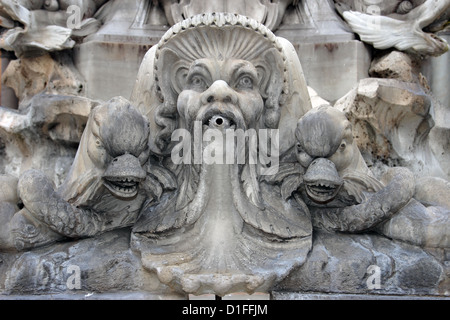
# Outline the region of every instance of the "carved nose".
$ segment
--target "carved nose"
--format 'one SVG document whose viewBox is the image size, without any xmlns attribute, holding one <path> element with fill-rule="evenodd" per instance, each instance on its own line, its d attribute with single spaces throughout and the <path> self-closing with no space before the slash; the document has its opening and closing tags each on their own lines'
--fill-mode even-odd
<svg viewBox="0 0 450 320">
<path fill-rule="evenodd" d="M 201 98 L 202 103 L 205 104 L 215 102 L 221 102 L 228 103 L 237 104 L 238 101 L 237 96 L 233 89 L 226 82 L 222 80 L 217 80 L 204 92 Z"/>
</svg>

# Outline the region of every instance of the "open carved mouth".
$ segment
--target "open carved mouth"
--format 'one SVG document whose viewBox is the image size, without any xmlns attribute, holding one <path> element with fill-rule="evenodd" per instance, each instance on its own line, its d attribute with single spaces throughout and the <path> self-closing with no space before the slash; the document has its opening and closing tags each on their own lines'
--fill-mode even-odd
<svg viewBox="0 0 450 320">
<path fill-rule="evenodd" d="M 235 129 L 239 128 L 244 129 L 246 128 L 245 121 L 242 115 L 237 109 L 237 107 L 226 105 L 217 104 L 213 106 L 208 107 L 203 113 L 198 115 L 197 121 L 201 121 L 204 129 L 217 129 L 221 130 L 228 129 Z"/>
<path fill-rule="evenodd" d="M 213 129 L 235 129 L 236 127 L 236 123 L 234 119 L 227 117 L 223 115 L 214 115 L 211 117 L 207 118 L 203 120 L 203 125 Z"/>
<path fill-rule="evenodd" d="M 308 168 L 304 176 L 304 182 L 306 191 L 309 198 L 318 203 L 325 203 L 334 199 L 337 195 L 344 182 L 337 171 L 334 163 L 328 159 L 322 158 L 318 158 L 313 161 Z"/>
<path fill-rule="evenodd" d="M 138 191 L 138 187 L 140 180 L 132 177 L 122 178 L 124 177 L 104 177 L 104 184 L 110 191 L 110 192 L 119 197 L 124 198 L 130 198 L 136 196 Z"/>
<path fill-rule="evenodd" d="M 335 184 L 328 181 L 316 181 L 314 182 L 310 182 L 305 184 L 307 193 L 310 198 L 315 201 L 320 203 L 327 202 L 335 198 L 341 188 L 342 184 Z"/>
<path fill-rule="evenodd" d="M 117 157 L 111 161 L 103 176 L 103 183 L 108 190 L 114 195 L 120 198 L 131 198 L 137 195 L 140 182 L 145 180 L 146 174 L 140 163 L 138 158 L 130 154 L 126 153 L 124 155 Z"/>
</svg>

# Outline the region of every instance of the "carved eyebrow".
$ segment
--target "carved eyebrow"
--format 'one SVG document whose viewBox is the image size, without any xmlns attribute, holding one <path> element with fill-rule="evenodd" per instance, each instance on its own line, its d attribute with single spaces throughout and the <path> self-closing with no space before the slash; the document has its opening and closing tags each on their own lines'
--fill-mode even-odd
<svg viewBox="0 0 450 320">
<path fill-rule="evenodd" d="M 247 74 L 251 76 L 255 81 L 258 80 L 257 73 L 256 69 L 251 65 L 247 63 L 243 62 L 238 62 L 232 66 L 231 78 L 232 80 L 236 80 L 243 74 Z"/>
<path fill-rule="evenodd" d="M 209 79 L 213 78 L 212 77 L 211 74 L 210 69 L 207 63 L 200 61 L 196 61 L 191 67 L 188 74 L 188 78 L 193 75 L 198 74 L 199 74 Z"/>
</svg>

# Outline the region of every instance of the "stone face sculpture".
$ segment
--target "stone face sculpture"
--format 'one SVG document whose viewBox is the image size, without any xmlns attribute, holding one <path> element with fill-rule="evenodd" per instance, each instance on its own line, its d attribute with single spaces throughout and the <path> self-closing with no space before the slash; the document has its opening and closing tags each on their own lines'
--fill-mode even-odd
<svg viewBox="0 0 450 320">
<path fill-rule="evenodd" d="M 148 81 L 155 80 L 154 87 L 164 99 L 157 108 L 150 109 L 149 119 L 154 119 L 161 129 L 155 134 L 154 149 L 165 155 L 164 163 L 175 175 L 179 186 L 175 191 L 164 195 L 156 206 L 144 211 L 133 229 L 133 245 L 141 254 L 144 267 L 157 273 L 160 281 L 184 292 L 199 294 L 211 292 L 221 295 L 238 290 L 248 291 L 265 290 L 293 267 L 303 262 L 311 244 L 311 227 L 307 207 L 282 200 L 276 188 L 259 182 L 259 177 L 266 164 L 249 162 L 250 154 L 246 152 L 244 162 L 238 163 L 233 156 L 231 163 L 208 162 L 204 155 L 213 143 L 206 136 L 215 129 L 216 139 L 225 141 L 228 132 L 275 129 L 287 119 L 283 112 L 301 113 L 309 107 L 304 91 L 306 87 L 303 79 L 296 83 L 290 79 L 301 76 L 301 70 L 296 57 L 290 63 L 286 56 L 293 54 L 292 48 L 274 36 L 266 27 L 254 20 L 239 15 L 218 13 L 195 16 L 176 25 L 168 31 L 154 51 L 150 51 L 143 63 L 138 82 L 146 83 L 145 87 L 150 87 Z M 185 132 L 183 139 L 189 139 L 188 148 L 183 150 L 184 155 L 192 153 L 192 163 L 186 161 L 178 164 L 173 162 L 174 142 L 169 140 L 175 129 Z M 138 91 L 137 103 L 143 109 L 146 93 Z M 237 144 L 227 144 L 226 153 L 238 154 Z M 298 96 L 305 100 L 293 110 L 292 100 L 298 101 Z M 194 163 L 196 151 L 202 155 L 200 161 Z M 203 148 L 195 142 L 203 139 Z M 247 149 L 250 139 L 241 146 Z"/>
<path fill-rule="evenodd" d="M 380 49 L 395 48 L 402 51 L 409 51 L 421 55 L 427 55 L 438 56 L 448 51 L 448 45 L 445 40 L 432 33 L 427 33 L 422 30 L 437 20 L 443 15 L 447 15 L 448 21 L 448 11 L 450 7 L 450 1 L 446 0 L 438 1 L 428 0 L 415 7 L 411 2 L 405 1 L 398 3 L 390 1 L 385 1 L 380 4 L 372 5 L 366 8 L 370 12 L 361 12 L 349 10 L 345 7 L 340 9 L 344 18 L 353 30 L 360 35 L 362 41 L 372 44 L 375 48 Z M 395 10 L 395 5 L 399 5 L 396 10 L 398 12 L 389 16 L 382 14 L 382 10 L 389 13 L 389 7 Z M 376 12 L 371 12 L 369 9 L 377 8 Z M 365 7 L 355 5 L 355 9 Z"/>
<path fill-rule="evenodd" d="M 2 250 L 22 250 L 44 245 L 66 237 L 73 238 L 88 237 L 117 228 L 132 225 L 136 220 L 144 201 L 151 201 L 155 195 L 153 187 L 145 187 L 147 178 L 147 161 L 149 157 L 148 138 L 149 131 L 148 122 L 125 99 L 117 98 L 94 109 L 90 116 L 71 170 L 64 184 L 55 192 L 52 182 L 40 171 L 30 170 L 21 175 L 17 185 L 17 192 L 20 197 L 23 209 L 15 213 L 10 211 L 1 216 L 2 224 L 7 226 L 2 234 Z M 18 200 L 10 197 L 3 200 L 8 204 Z"/>
</svg>

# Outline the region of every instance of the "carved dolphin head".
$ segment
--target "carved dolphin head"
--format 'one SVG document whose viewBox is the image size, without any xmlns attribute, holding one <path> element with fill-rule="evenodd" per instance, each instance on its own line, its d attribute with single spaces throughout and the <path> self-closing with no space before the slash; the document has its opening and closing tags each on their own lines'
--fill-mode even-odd
<svg viewBox="0 0 450 320">
<path fill-rule="evenodd" d="M 150 154 L 148 144 L 149 130 L 149 123 L 141 113 L 125 99 L 121 97 L 116 97 L 105 103 L 98 106 L 91 112 L 73 165 L 67 179 L 62 186 L 63 196 L 71 202 L 83 203 L 92 197 L 103 184 L 114 196 L 124 199 L 128 199 L 137 195 L 139 182 L 145 179 L 146 173 L 143 167 Z"/>
<path fill-rule="evenodd" d="M 307 196 L 315 203 L 326 203 L 332 201 L 342 190 L 355 198 L 357 202 L 361 202 L 363 197 L 363 191 L 372 191 L 379 190 L 381 184 L 373 178 L 363 160 L 356 143 L 353 138 L 352 127 L 344 113 L 332 107 L 324 106 L 311 110 L 298 121 L 296 131 L 297 144 L 296 149 L 297 160 L 306 170 L 303 180 Z"/>
<path fill-rule="evenodd" d="M 121 98 L 116 98 L 111 100 L 101 108 L 95 112 L 94 118 L 98 127 L 98 131 L 92 133 L 95 140 L 95 151 L 96 155 L 101 154 L 102 167 L 106 168 L 102 176 L 104 186 L 114 195 L 120 198 L 130 198 L 135 196 L 138 191 L 138 184 L 146 178 L 146 172 L 142 167 L 149 156 L 148 142 L 149 130 L 149 125 L 145 118 L 126 100 Z M 92 148 L 90 148 L 90 155 L 93 156 Z"/>
</svg>

